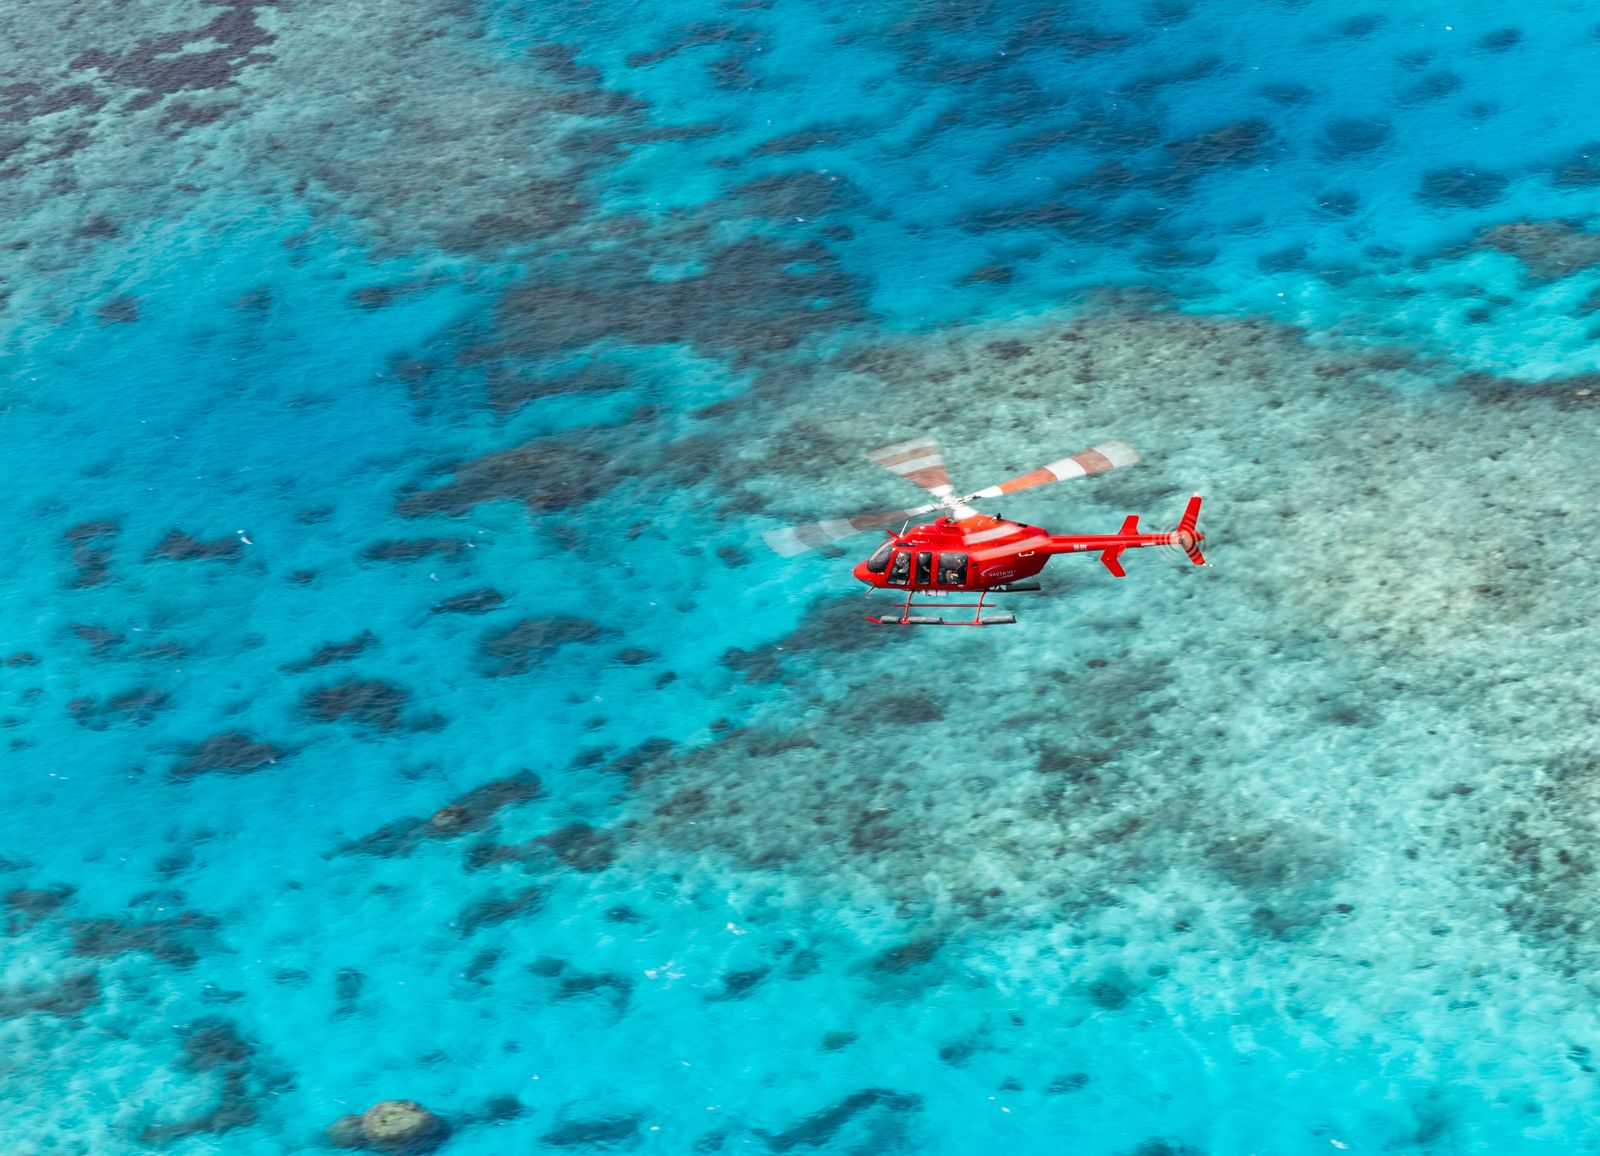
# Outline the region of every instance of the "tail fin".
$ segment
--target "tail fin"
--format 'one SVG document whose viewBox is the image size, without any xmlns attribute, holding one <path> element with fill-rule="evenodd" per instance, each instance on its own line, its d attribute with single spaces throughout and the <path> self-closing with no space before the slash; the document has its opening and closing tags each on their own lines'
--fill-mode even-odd
<svg viewBox="0 0 1600 1156">
<path fill-rule="evenodd" d="M 1171 536 L 1172 544 L 1180 546 L 1193 564 L 1202 566 L 1207 564 L 1199 547 L 1205 536 L 1197 530 L 1197 522 L 1202 499 L 1200 494 L 1194 494 L 1189 500 L 1178 526 Z"/>
</svg>

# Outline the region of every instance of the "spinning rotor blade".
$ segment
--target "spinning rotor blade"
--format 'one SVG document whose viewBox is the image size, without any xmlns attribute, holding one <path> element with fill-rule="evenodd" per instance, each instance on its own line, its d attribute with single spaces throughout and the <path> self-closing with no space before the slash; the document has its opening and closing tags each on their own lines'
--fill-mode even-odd
<svg viewBox="0 0 1600 1156">
<path fill-rule="evenodd" d="M 954 489 L 947 474 L 942 454 L 936 441 L 930 437 L 919 437 L 877 449 L 866 454 L 868 459 L 892 471 L 941 498 L 947 497 Z"/>
<path fill-rule="evenodd" d="M 782 556 L 789 557 L 863 531 L 895 526 L 939 508 L 938 503 L 918 507 L 832 520 L 765 532 L 763 536 L 769 547 Z"/>
<path fill-rule="evenodd" d="M 1055 482 L 1102 472 L 1136 464 L 1141 460 L 1138 454 L 1124 443 L 1112 441 L 1095 447 L 975 492 L 960 499 L 963 503 L 978 499 L 992 498 Z"/>
</svg>

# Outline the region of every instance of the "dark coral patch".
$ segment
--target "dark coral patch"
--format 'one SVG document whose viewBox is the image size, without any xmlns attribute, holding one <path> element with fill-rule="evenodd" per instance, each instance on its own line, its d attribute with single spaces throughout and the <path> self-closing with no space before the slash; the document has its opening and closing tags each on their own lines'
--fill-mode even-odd
<svg viewBox="0 0 1600 1156">
<path fill-rule="evenodd" d="M 143 1144 L 162 1145 L 200 1134 L 219 1135 L 254 1123 L 258 1116 L 252 1084 L 262 1082 L 254 1070 L 255 1046 L 242 1035 L 234 1021 L 216 1017 L 201 1017 L 179 1029 L 183 1040 L 179 1068 L 192 1073 L 214 1075 L 218 1082 L 217 1098 L 211 1107 L 173 1123 L 148 1125 L 139 1135 Z"/>
<path fill-rule="evenodd" d="M 551 439 L 497 452 L 455 465 L 451 481 L 407 494 L 396 503 L 397 512 L 409 518 L 431 514 L 464 515 L 481 502 L 510 499 L 524 501 L 533 511 L 561 510 L 599 496 L 609 486 L 610 464 L 607 454 L 573 440 Z"/>
<path fill-rule="evenodd" d="M 1273 144 L 1273 132 L 1267 121 L 1252 118 L 1234 122 L 1185 140 L 1169 142 L 1164 146 L 1178 170 L 1201 169 L 1251 164 L 1260 159 Z"/>
<path fill-rule="evenodd" d="M 967 273 L 961 282 L 965 284 L 991 284 L 1002 285 L 1011 283 L 1015 276 L 1014 271 L 1010 266 L 997 263 L 991 263 L 976 268 Z"/>
<path fill-rule="evenodd" d="M 498 411 L 511 412 L 536 399 L 575 394 L 598 394 L 618 392 L 630 384 L 630 376 L 622 367 L 602 362 L 586 364 L 580 368 L 553 373 L 529 374 L 519 366 L 500 364 L 492 365 L 485 376 L 490 404 Z"/>
<path fill-rule="evenodd" d="M 1207 1156 L 1203 1150 L 1187 1143 L 1165 1138 L 1153 1138 L 1143 1142 L 1129 1152 L 1126 1156 Z"/>
<path fill-rule="evenodd" d="M 1452 94 L 1462 86 L 1462 79 L 1455 74 L 1445 71 L 1437 71 L 1425 75 L 1401 93 L 1399 99 L 1403 105 L 1417 105 L 1441 99 Z"/>
<path fill-rule="evenodd" d="M 525 618 L 507 628 L 487 635 L 480 644 L 479 653 L 486 663 L 487 672 L 493 676 L 520 674 L 532 669 L 562 646 L 573 643 L 590 643 L 601 640 L 612 633 L 610 629 L 588 619 L 569 615 L 554 615 L 540 618 Z"/>
<path fill-rule="evenodd" d="M 1425 174 L 1418 192 L 1418 199 L 1440 207 L 1481 209 L 1490 206 L 1501 198 L 1509 184 L 1509 179 L 1501 174 L 1458 166 L 1430 170 Z"/>
<path fill-rule="evenodd" d="M 1315 100 L 1315 93 L 1307 86 L 1298 82 L 1269 82 L 1261 87 L 1260 92 L 1267 99 L 1283 107 L 1295 107 L 1311 103 Z"/>
<path fill-rule="evenodd" d="M 70 950 L 76 955 L 91 958 L 109 958 L 132 952 L 145 953 L 160 961 L 179 967 L 188 967 L 200 958 L 195 941 L 216 930 L 219 921 L 197 912 L 184 912 L 169 919 L 142 921 L 100 918 L 75 921 L 71 926 L 73 936 Z"/>
<path fill-rule="evenodd" d="M 537 839 L 537 843 L 547 848 L 563 862 L 581 872 L 597 872 L 611 865 L 616 858 L 614 833 L 575 821 Z"/>
<path fill-rule="evenodd" d="M 1553 280 L 1600 265 L 1600 234 L 1584 231 L 1578 221 L 1556 220 L 1515 222 L 1494 226 L 1484 231 L 1478 239 L 1480 245 L 1511 254 L 1521 261 L 1531 275 L 1541 280 Z"/>
<path fill-rule="evenodd" d="M 296 673 L 335 663 L 349 660 L 365 652 L 379 641 L 370 630 L 346 641 L 325 643 L 307 658 L 283 665 L 282 669 L 289 672 Z"/>
<path fill-rule="evenodd" d="M 181 779 L 207 773 L 245 774 L 253 772 L 289 756 L 293 751 L 267 742 L 261 742 L 244 733 L 230 732 L 212 736 L 191 747 L 185 761 L 175 767 L 173 773 Z"/>
<path fill-rule="evenodd" d="M 106 627 L 92 624 L 76 623 L 72 626 L 73 635 L 89 645 L 92 656 L 101 660 L 111 655 L 126 642 L 126 635 Z"/>
<path fill-rule="evenodd" d="M 151 688 L 137 688 L 102 700 L 85 697 L 74 698 L 67 703 L 67 712 L 78 724 L 92 730 L 105 730 L 115 726 L 145 726 L 162 710 L 171 704 L 169 696 L 164 692 Z"/>
<path fill-rule="evenodd" d="M 686 343 L 709 351 L 749 356 L 790 348 L 809 335 L 866 317 L 864 285 L 844 271 L 828 248 L 816 242 L 789 243 L 752 235 L 708 251 L 697 274 L 665 281 L 652 277 L 647 255 L 626 251 L 595 259 L 562 279 L 545 278 L 506 293 L 497 310 L 497 340 L 481 352 L 493 357 L 542 358 L 609 339 L 648 345 Z M 845 182 L 817 173 L 779 173 L 737 187 L 718 203 L 725 211 L 753 213 L 780 219 L 814 218 L 844 203 Z"/>
<path fill-rule="evenodd" d="M 465 539 L 433 537 L 418 539 L 383 540 L 369 544 L 362 552 L 361 557 L 368 561 L 410 562 L 434 555 L 438 555 L 450 560 L 458 558 L 468 549 L 469 543 Z"/>
<path fill-rule="evenodd" d="M 132 323 L 138 321 L 140 317 L 137 299 L 130 295 L 119 295 L 104 302 L 96 309 L 96 314 L 102 324 Z"/>
<path fill-rule="evenodd" d="M 197 539 L 174 527 L 147 556 L 152 559 L 190 560 L 217 560 L 229 562 L 236 562 L 242 554 L 242 543 L 236 538 L 220 538 L 207 541 Z"/>
<path fill-rule="evenodd" d="M 486 827 L 502 808 L 530 801 L 542 795 L 542 785 L 539 777 L 526 769 L 512 776 L 487 782 L 466 792 L 430 816 L 423 818 L 410 817 L 390 823 L 344 848 L 344 852 L 387 857 L 407 855 L 424 841 L 450 838 Z"/>
<path fill-rule="evenodd" d="M 647 778 L 664 764 L 676 747 L 672 740 L 660 737 L 653 737 L 644 740 L 623 754 L 604 764 L 602 769 L 608 773 L 624 776 L 633 786 Z"/>
<path fill-rule="evenodd" d="M 1507 27 L 1488 32 L 1477 41 L 1477 45 L 1481 50 L 1491 53 L 1500 53 L 1508 51 L 1520 45 L 1524 36 L 1518 28 Z"/>
<path fill-rule="evenodd" d="M 769 139 L 751 150 L 753 156 L 784 156 L 817 148 L 837 145 L 855 135 L 857 130 L 847 126 L 815 126 Z"/>
<path fill-rule="evenodd" d="M 597 1000 L 609 1004 L 613 1011 L 619 1014 L 625 1013 L 635 982 L 627 976 L 612 972 L 596 972 L 592 973 L 574 973 L 563 976 L 553 998 L 558 1002 L 579 999 Z"/>
<path fill-rule="evenodd" d="M 818 1148 L 830 1142 L 852 1120 L 871 1109 L 880 1108 L 893 1113 L 906 1113 L 921 1110 L 923 1103 L 922 1096 L 879 1088 L 868 1088 L 851 1094 L 836 1104 L 808 1116 L 793 1126 L 779 1133 L 756 1132 L 773 1152 L 782 1153 L 798 1148 Z"/>
<path fill-rule="evenodd" d="M 1555 167 L 1552 177 L 1553 183 L 1559 187 L 1591 187 L 1600 184 L 1600 142 L 1591 142 L 1576 149 L 1566 160 Z"/>
<path fill-rule="evenodd" d="M 162 128 L 176 128 L 179 133 L 216 122 L 241 109 L 237 104 L 199 104 L 175 99 L 163 109 L 159 123 Z"/>
<path fill-rule="evenodd" d="M 1364 155 L 1380 148 L 1391 140 L 1392 128 L 1388 121 L 1376 118 L 1342 117 L 1329 122 L 1324 129 L 1320 149 L 1326 160 L 1341 160 Z"/>
<path fill-rule="evenodd" d="M 942 941 L 935 939 L 921 939 L 894 946 L 883 951 L 872 961 L 871 968 L 874 972 L 886 974 L 901 974 L 931 961 L 942 947 Z"/>
<path fill-rule="evenodd" d="M 771 973 L 771 967 L 759 967 L 727 973 L 722 976 L 722 989 L 706 996 L 708 1002 L 722 1002 L 742 1000 L 750 995 Z"/>
<path fill-rule="evenodd" d="M 1361 14 L 1347 18 L 1334 27 L 1334 34 L 1342 38 L 1357 40 L 1364 40 L 1383 27 L 1389 21 L 1386 15 L 1374 12 Z"/>
<path fill-rule="evenodd" d="M 212 89 L 232 84 L 240 72 L 254 64 L 273 59 L 261 50 L 275 39 L 256 22 L 256 9 L 267 5 L 238 0 L 227 0 L 221 12 L 205 25 L 145 39 L 119 54 L 98 48 L 82 54 L 70 63 L 74 69 L 96 69 L 101 76 L 141 91 L 126 106 L 131 110 L 150 106 L 166 95 Z"/>
<path fill-rule="evenodd" d="M 1073 1093 L 1081 1090 L 1088 1085 L 1090 1078 L 1087 1073 L 1079 1072 L 1072 1072 L 1052 1079 L 1045 1089 L 1046 1094 L 1055 1095 Z"/>
<path fill-rule="evenodd" d="M 498 925 L 526 913 L 537 911 L 542 904 L 544 896 L 542 888 L 535 886 L 528 886 L 507 894 L 490 896 L 470 903 L 461 910 L 454 922 L 462 935 L 467 936 L 484 927 Z"/>
<path fill-rule="evenodd" d="M 482 588 L 444 599 L 437 603 L 431 608 L 433 613 L 455 613 L 473 615 L 483 614 L 499 608 L 506 602 L 505 595 L 492 588 Z"/>
<path fill-rule="evenodd" d="M 302 699 L 303 706 L 314 717 L 325 722 L 345 720 L 367 728 L 386 732 L 402 729 L 428 729 L 441 723 L 437 718 L 406 720 L 401 716 L 409 697 L 407 691 L 390 683 L 376 679 L 353 679 L 345 682 L 307 692 Z"/>
<path fill-rule="evenodd" d="M 71 560 L 76 571 L 73 584 L 77 589 L 103 584 L 110 576 L 111 549 L 120 530 L 119 523 L 107 520 L 81 522 L 68 529 L 63 536 L 70 545 Z"/>
<path fill-rule="evenodd" d="M 557 1126 L 541 1136 L 541 1143 L 555 1147 L 609 1150 L 632 1145 L 636 1140 L 643 1117 L 639 1115 L 630 1115 L 573 1120 Z"/>
<path fill-rule="evenodd" d="M 100 982 L 95 972 L 83 972 L 74 974 L 56 982 L 41 987 L 0 989 L 0 1019 L 7 1019 L 34 1013 L 48 1014 L 61 1018 L 74 1018 L 100 1000 Z"/>
<path fill-rule="evenodd" d="M 45 888 L 15 888 L 4 895 L 4 904 L 10 914 L 7 920 L 7 933 L 14 934 L 26 930 L 42 919 L 58 910 L 71 901 L 76 889 L 68 885 L 60 884 Z"/>
<path fill-rule="evenodd" d="M 630 68 L 645 68 L 673 57 L 682 52 L 692 48 L 725 44 L 731 42 L 749 42 L 759 35 L 755 29 L 725 22 L 697 22 L 687 25 L 679 35 L 659 48 L 644 52 L 636 52 L 626 56 L 625 63 Z"/>
<path fill-rule="evenodd" d="M 365 286 L 351 291 L 349 295 L 351 300 L 362 309 L 371 311 L 388 307 L 411 296 L 437 287 L 441 282 L 435 278 L 423 278 L 416 280 L 403 282 Z"/>
</svg>

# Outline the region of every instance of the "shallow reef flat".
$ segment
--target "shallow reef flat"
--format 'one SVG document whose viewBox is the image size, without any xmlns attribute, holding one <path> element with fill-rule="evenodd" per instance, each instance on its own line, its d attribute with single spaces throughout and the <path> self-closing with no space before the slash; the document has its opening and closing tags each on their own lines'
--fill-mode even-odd
<svg viewBox="0 0 1600 1156">
<path fill-rule="evenodd" d="M 933 942 L 1039 998 L 1055 999 L 1094 957 L 1160 959 L 1159 997 L 1173 1016 L 1289 983 L 1307 1024 L 1350 1047 L 1380 1019 L 1393 1035 L 1366 1040 L 1399 1064 L 1445 1062 L 1484 1028 L 1465 1008 L 1534 1001 L 1553 1016 L 1523 1015 L 1515 1032 L 1527 1042 L 1586 1023 L 1597 902 L 1587 837 L 1593 774 L 1585 751 L 1595 724 L 1583 685 L 1594 630 L 1588 583 L 1597 526 L 1585 504 L 1594 383 L 1585 377 L 1533 386 L 1472 375 L 1439 381 L 1441 366 L 1402 354 L 1318 345 L 1272 325 L 1114 307 L 872 344 L 841 353 L 826 369 L 749 393 L 743 455 L 722 463 L 718 483 L 751 504 L 799 519 L 838 511 L 839 494 L 814 499 L 810 477 L 859 473 L 858 447 L 930 426 L 944 433 L 954 473 L 974 485 L 1035 458 L 1115 434 L 1142 449 L 1149 464 L 1054 495 L 1025 496 L 1002 512 L 1065 530 L 1106 530 L 1126 511 L 1169 522 L 1191 487 L 1206 494 L 1213 571 L 1189 572 L 1136 556 L 1119 584 L 1087 560 L 1056 561 L 1043 576 L 1056 595 L 1016 603 L 1024 624 L 1014 631 L 865 638 L 853 629 L 858 599 L 832 606 L 774 647 L 729 659 L 775 693 L 745 728 L 657 767 L 634 804 L 636 855 L 655 843 L 805 878 L 821 901 L 915 918 Z M 1505 1059 L 1494 1095 L 1536 1095 L 1543 1062 Z M 1183 969 L 1239 968 L 1243 989 L 1215 973 L 1174 981 Z M 886 485 L 850 495 L 863 509 L 890 495 Z"/>
</svg>

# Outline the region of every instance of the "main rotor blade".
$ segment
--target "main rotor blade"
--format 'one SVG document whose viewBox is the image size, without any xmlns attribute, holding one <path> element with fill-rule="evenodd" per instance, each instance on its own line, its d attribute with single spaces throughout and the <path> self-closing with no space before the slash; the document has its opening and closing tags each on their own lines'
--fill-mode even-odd
<svg viewBox="0 0 1600 1156">
<path fill-rule="evenodd" d="M 965 503 L 973 500 L 991 498 L 1058 481 L 1089 475 L 1136 464 L 1141 460 L 1138 454 L 1124 443 L 1112 441 L 1095 447 L 967 495 L 958 501 Z"/>
<path fill-rule="evenodd" d="M 769 547 L 782 556 L 791 557 L 825 544 L 865 531 L 899 525 L 910 519 L 918 517 L 941 507 L 937 503 L 918 507 L 832 520 L 765 532 L 763 536 Z"/>
<path fill-rule="evenodd" d="M 954 488 L 948 477 L 940 448 L 933 438 L 924 436 L 880 448 L 864 455 L 870 460 L 892 471 L 941 498 L 947 497 Z"/>
</svg>

